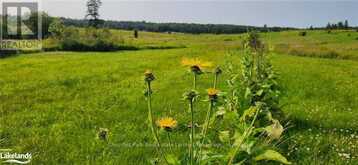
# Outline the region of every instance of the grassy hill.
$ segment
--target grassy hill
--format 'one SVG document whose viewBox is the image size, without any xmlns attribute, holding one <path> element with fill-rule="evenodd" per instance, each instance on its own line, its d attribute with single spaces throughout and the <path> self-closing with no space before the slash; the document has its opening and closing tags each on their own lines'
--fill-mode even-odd
<svg viewBox="0 0 358 165">
<path fill-rule="evenodd" d="M 130 31 L 114 31 L 128 43 L 146 47 L 144 50 L 101 53 L 91 52 L 49 52 L 16 56 L 0 60 L 0 148 L 10 148 L 20 152 L 33 152 L 33 164 L 124 164 L 147 164 L 148 159 L 156 156 L 153 148 L 140 145 L 151 141 L 150 132 L 146 124 L 146 106 L 143 95 L 144 86 L 142 76 L 145 69 L 152 69 L 158 79 L 153 83 L 155 90 L 153 104 L 157 116 L 173 114 L 178 117 L 179 123 L 186 123 L 188 119 L 185 110 L 184 102 L 179 99 L 191 81 L 185 68 L 179 65 L 182 57 L 194 57 L 213 62 L 224 67 L 227 61 L 232 61 L 238 68 L 240 64 L 240 55 L 241 35 L 204 35 L 172 34 L 140 32 L 139 39 L 134 39 Z M 280 80 L 285 92 L 281 103 L 290 120 L 286 141 L 278 144 L 282 151 L 294 164 L 358 164 L 358 55 L 358 33 L 351 31 L 335 31 L 330 34 L 324 31 L 309 31 L 306 37 L 299 36 L 297 30 L 288 32 L 270 33 L 262 34 L 264 39 L 275 53 L 270 55 L 275 68 L 280 74 Z M 107 128 L 110 133 L 109 142 L 104 142 L 95 138 L 99 128 Z M 202 88 L 198 91 L 203 92 L 210 82 L 209 77 L 203 76 L 198 82 Z M 173 139 L 179 143 L 184 142 L 188 138 L 181 133 L 176 133 Z M 224 74 L 219 88 L 226 88 L 225 79 L 228 75 Z M 326 56 L 326 52 L 335 51 L 338 56 Z M 175 49 L 164 49 L 169 46 L 181 46 Z M 197 113 L 199 118 L 203 118 L 204 111 Z M 324 58 L 298 57 L 293 55 L 320 57 Z M 153 45 L 158 49 L 149 49 Z"/>
</svg>

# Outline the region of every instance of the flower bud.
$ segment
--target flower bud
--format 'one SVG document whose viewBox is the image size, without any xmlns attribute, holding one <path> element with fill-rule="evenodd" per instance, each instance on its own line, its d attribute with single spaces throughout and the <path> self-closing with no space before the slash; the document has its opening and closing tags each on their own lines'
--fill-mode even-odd
<svg viewBox="0 0 358 165">
<path fill-rule="evenodd" d="M 145 79 L 144 77 L 144 79 L 146 82 L 150 82 L 154 80 L 155 80 L 154 74 L 149 70 L 147 70 L 144 74 Z"/>
</svg>

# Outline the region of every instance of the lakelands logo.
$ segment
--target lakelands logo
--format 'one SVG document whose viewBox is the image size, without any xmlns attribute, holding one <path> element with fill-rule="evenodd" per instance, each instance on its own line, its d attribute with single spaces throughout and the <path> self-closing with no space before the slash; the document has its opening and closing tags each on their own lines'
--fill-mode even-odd
<svg viewBox="0 0 358 165">
<path fill-rule="evenodd" d="M 0 0 L 0 16 L 1 14 L 0 23 L 0 50 L 38 50 L 42 48 L 42 20 L 42 14 L 39 10 L 39 4 L 38 0 Z"/>
<path fill-rule="evenodd" d="M 6 149 L 0 149 L 0 162 L 3 163 L 11 163 L 22 164 L 26 164 L 30 163 L 32 158 L 32 154 L 30 153 L 21 153 L 9 152 L 12 150 Z"/>
</svg>

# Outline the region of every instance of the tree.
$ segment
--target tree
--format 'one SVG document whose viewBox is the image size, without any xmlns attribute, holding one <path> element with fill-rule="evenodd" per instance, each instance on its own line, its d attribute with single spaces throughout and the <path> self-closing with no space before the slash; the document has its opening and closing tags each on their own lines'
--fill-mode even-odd
<svg viewBox="0 0 358 165">
<path fill-rule="evenodd" d="M 328 23 L 326 27 L 326 29 L 331 29 L 332 27 L 330 23 Z"/>
<path fill-rule="evenodd" d="M 264 24 L 263 28 L 263 32 L 268 32 L 269 31 L 267 25 L 268 24 Z"/>
<path fill-rule="evenodd" d="M 342 23 L 341 21 L 337 23 L 339 24 L 337 25 L 338 27 L 338 29 L 343 29 L 344 27 L 343 21 Z"/>
<path fill-rule="evenodd" d="M 347 29 L 349 28 L 348 20 L 345 20 L 344 24 L 344 28 Z"/>
<path fill-rule="evenodd" d="M 52 36 L 56 38 L 61 39 L 63 38 L 63 34 L 64 34 L 65 27 L 62 20 L 58 18 L 55 18 L 52 22 L 49 27 L 49 32 Z"/>
<path fill-rule="evenodd" d="M 87 3 L 87 13 L 85 17 L 89 20 L 88 21 L 89 26 L 95 27 L 98 28 L 103 22 L 104 21 L 99 19 L 100 14 L 99 13 L 99 9 L 102 4 L 101 0 L 88 0 Z"/>
<path fill-rule="evenodd" d="M 337 29 L 338 28 L 337 24 L 334 23 L 330 26 L 332 26 L 332 29 Z"/>
</svg>

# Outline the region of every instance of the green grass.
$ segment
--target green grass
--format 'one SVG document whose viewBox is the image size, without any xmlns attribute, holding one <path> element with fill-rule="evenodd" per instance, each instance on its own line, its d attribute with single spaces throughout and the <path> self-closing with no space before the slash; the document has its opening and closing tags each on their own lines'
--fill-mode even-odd
<svg viewBox="0 0 358 165">
<path fill-rule="evenodd" d="M 314 57 L 358 60 L 358 32 L 351 30 L 332 30 L 330 34 L 324 30 L 320 30 L 312 31 L 308 30 L 306 36 L 299 36 L 299 31 L 289 31 L 281 32 L 263 33 L 261 34 L 266 43 L 272 48 L 274 52 L 293 55 Z M 242 35 L 213 35 L 209 34 L 193 35 L 177 33 L 179 34 L 151 33 L 139 33 L 140 38 L 136 40 L 133 36 L 133 32 L 127 31 L 113 31 L 120 35 L 125 40 L 127 44 L 132 44 L 137 46 L 144 47 L 147 45 L 156 45 L 159 43 L 162 45 L 181 47 L 179 46 L 203 47 L 207 48 L 224 49 L 240 47 L 241 43 L 240 39 Z"/>
<path fill-rule="evenodd" d="M 349 59 L 358 60 L 358 32 L 349 30 L 344 31 L 342 30 L 336 31 L 334 30 L 330 33 L 324 30 L 319 31 L 307 31 L 307 36 L 299 36 L 297 31 L 292 31 L 277 33 L 268 33 L 265 35 L 266 41 L 272 44 L 273 47 L 276 52 L 302 56 L 317 57 L 326 58 Z"/>
<path fill-rule="evenodd" d="M 170 115 L 176 117 L 181 125 L 179 132 L 172 138 L 179 143 L 188 142 L 185 125 L 189 122 L 185 103 L 181 100 L 182 94 L 191 84 L 191 76 L 180 64 L 182 57 L 195 57 L 212 61 L 219 65 L 224 65 L 226 60 L 232 60 L 238 67 L 241 55 L 236 53 L 232 58 L 226 55 L 239 48 L 241 35 L 203 35 L 139 33 L 139 39 L 132 39 L 132 32 L 116 31 L 126 42 L 143 46 L 183 45 L 187 48 L 154 50 L 126 51 L 105 53 L 85 52 L 51 52 L 21 55 L 0 60 L 0 148 L 10 148 L 20 152 L 29 152 L 33 154 L 33 164 L 147 164 L 149 159 L 157 156 L 154 148 L 139 144 L 153 142 L 149 129 L 146 124 L 146 105 L 143 94 L 144 86 L 142 73 L 147 69 L 152 69 L 157 79 L 153 82 L 154 94 L 153 105 L 156 117 Z M 288 159 L 296 164 L 358 164 L 358 159 L 358 69 L 357 53 L 352 49 L 351 60 L 341 60 L 292 56 L 281 53 L 272 55 L 271 59 L 276 69 L 280 74 L 280 81 L 285 92 L 281 102 L 290 122 L 287 134 L 287 140 L 280 145 Z M 351 41 L 351 48 L 357 47 L 356 41 L 342 39 L 346 32 L 335 34 L 327 34 L 309 31 L 305 39 L 297 42 L 298 32 L 267 33 L 263 35 L 266 41 L 275 45 L 288 42 L 299 43 L 307 47 L 306 40 L 325 41 L 329 47 L 338 51 L 345 52 Z M 95 138 L 99 128 L 108 128 L 111 134 L 107 143 Z M 209 87 L 212 78 L 205 75 L 199 78 L 200 93 Z M 200 105 L 196 115 L 201 119 L 206 110 Z M 224 78 L 220 82 L 219 88 L 226 88 Z M 349 154 L 350 158 L 343 158 L 342 153 Z M 336 35 L 342 37 L 332 38 L 326 35 Z M 138 144 L 130 148 L 128 144 Z M 177 152 L 184 149 L 180 147 Z"/>
</svg>

